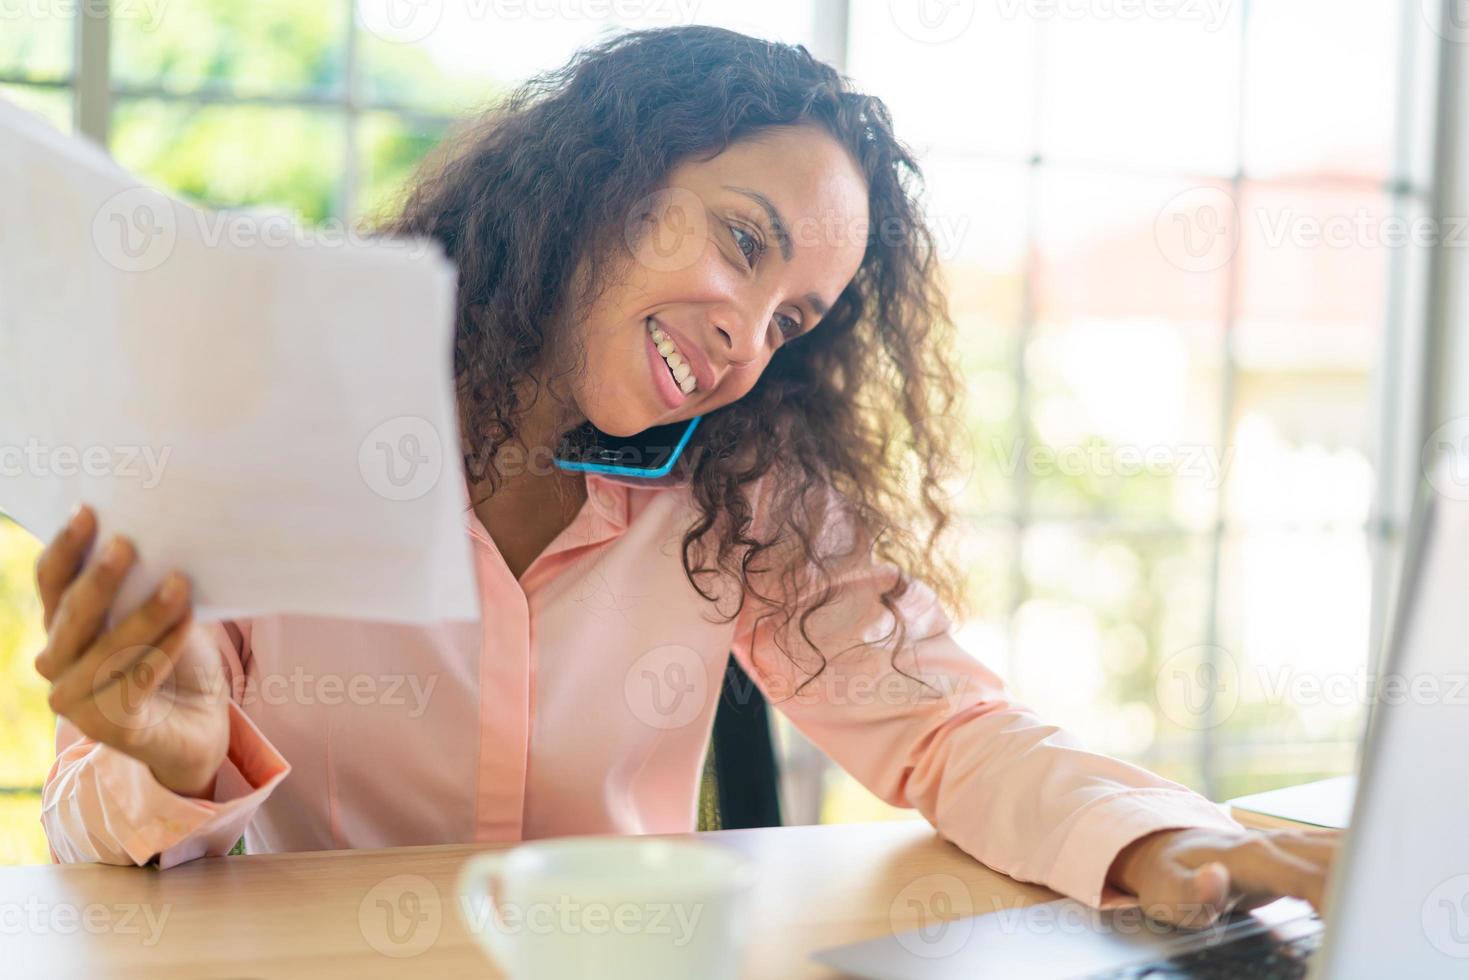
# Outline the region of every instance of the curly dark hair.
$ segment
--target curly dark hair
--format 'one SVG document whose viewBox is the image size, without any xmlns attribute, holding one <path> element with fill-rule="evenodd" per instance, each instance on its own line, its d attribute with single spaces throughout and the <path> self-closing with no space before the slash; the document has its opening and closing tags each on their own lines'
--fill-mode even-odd
<svg viewBox="0 0 1469 980">
<path fill-rule="evenodd" d="M 869 217 L 866 251 L 858 271 L 816 329 L 775 357 L 745 397 L 704 417 L 691 448 L 691 495 L 701 515 L 683 538 L 683 567 L 697 592 L 717 607 L 721 596 L 705 585 L 711 576 L 738 584 L 730 621 L 752 595 L 776 615 L 775 645 L 795 661 L 785 638 L 793 621 L 819 660 L 804 687 L 828 662 L 806 631 L 807 619 L 839 594 L 832 567 L 839 556 L 823 546 L 834 496 L 867 536 L 862 546 L 893 567 L 894 583 L 881 597 L 894 625 L 876 644 L 892 640 L 894 668 L 908 628 L 897 602 L 920 577 L 952 612 L 965 607 L 961 579 L 939 542 L 952 520 L 942 483 L 957 463 L 951 421 L 961 385 L 950 361 L 953 325 L 940 284 L 935 242 L 917 200 L 923 177 L 909 149 L 895 137 L 888 109 L 800 46 L 771 42 L 711 26 L 685 26 L 620 33 L 584 49 L 562 67 L 531 78 L 441 147 L 424 166 L 388 232 L 433 238 L 459 267 L 455 360 L 467 463 L 475 473 L 514 435 L 526 401 L 522 382 L 569 341 L 569 313 L 606 285 L 627 251 L 624 219 L 681 161 L 715 157 L 732 143 L 771 127 L 814 123 L 848 149 L 867 181 Z M 764 537 L 756 537 L 748 487 L 777 467 Z M 769 572 L 778 578 L 769 596 L 756 585 Z"/>
</svg>

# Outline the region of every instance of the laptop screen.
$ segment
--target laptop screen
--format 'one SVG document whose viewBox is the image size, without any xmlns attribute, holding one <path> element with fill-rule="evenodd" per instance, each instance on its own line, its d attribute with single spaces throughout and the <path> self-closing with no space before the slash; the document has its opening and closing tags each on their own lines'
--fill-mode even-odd
<svg viewBox="0 0 1469 980">
<path fill-rule="evenodd" d="M 1351 836 L 1334 875 L 1328 938 L 1317 975 L 1346 978 L 1469 976 L 1469 734 L 1469 501 L 1433 495 L 1426 497 L 1412 532 L 1395 625 L 1383 669 L 1368 692 L 1372 721 L 1351 826 Z"/>
</svg>

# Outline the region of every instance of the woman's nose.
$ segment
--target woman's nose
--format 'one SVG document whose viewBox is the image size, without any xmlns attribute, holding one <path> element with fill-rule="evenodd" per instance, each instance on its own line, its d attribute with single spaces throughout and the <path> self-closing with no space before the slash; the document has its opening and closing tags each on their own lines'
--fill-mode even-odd
<svg viewBox="0 0 1469 980">
<path fill-rule="evenodd" d="M 762 333 L 758 328 L 743 323 L 737 319 L 725 319 L 714 323 L 716 331 L 722 342 L 721 351 L 728 362 L 735 366 L 742 366 L 755 360 L 758 356 Z"/>
</svg>

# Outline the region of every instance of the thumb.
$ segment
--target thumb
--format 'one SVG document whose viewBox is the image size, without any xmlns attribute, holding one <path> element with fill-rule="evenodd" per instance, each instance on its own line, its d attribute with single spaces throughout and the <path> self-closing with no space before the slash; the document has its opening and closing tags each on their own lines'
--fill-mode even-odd
<svg viewBox="0 0 1469 980">
<path fill-rule="evenodd" d="M 1191 885 L 1194 904 L 1204 910 L 1208 916 L 1208 921 L 1201 924 L 1207 925 L 1227 910 L 1230 897 L 1231 877 L 1229 870 L 1221 861 L 1211 861 L 1193 870 Z"/>
<path fill-rule="evenodd" d="M 1182 894 L 1173 921 L 1180 926 L 1191 929 L 1203 929 L 1211 926 L 1228 910 L 1231 885 L 1231 874 L 1222 862 L 1212 861 L 1196 868 L 1191 868 L 1181 865 L 1177 866 L 1178 878 L 1178 891 Z"/>
<path fill-rule="evenodd" d="M 1224 910 L 1230 887 L 1230 876 L 1226 867 L 1217 861 L 1193 869 L 1175 861 L 1169 861 L 1156 870 L 1139 897 L 1145 913 L 1151 918 L 1190 929 L 1202 929 L 1212 924 Z"/>
</svg>

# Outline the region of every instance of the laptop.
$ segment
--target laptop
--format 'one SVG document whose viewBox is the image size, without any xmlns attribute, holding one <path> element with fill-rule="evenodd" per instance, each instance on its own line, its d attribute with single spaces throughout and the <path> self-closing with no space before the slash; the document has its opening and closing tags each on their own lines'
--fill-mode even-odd
<svg viewBox="0 0 1469 980">
<path fill-rule="evenodd" d="M 921 929 L 819 951 L 812 958 L 849 976 L 884 980 L 985 980 L 989 978 L 1222 978 L 1340 980 L 1469 978 L 1469 667 L 1469 500 L 1450 499 L 1424 487 L 1414 507 L 1395 615 L 1368 717 L 1350 826 L 1330 881 L 1326 922 L 1305 902 L 1286 897 L 1246 912 L 1231 913 L 1206 930 L 1183 930 L 1146 920 L 1137 908 L 1101 912 L 1069 899 L 942 922 Z"/>
</svg>

